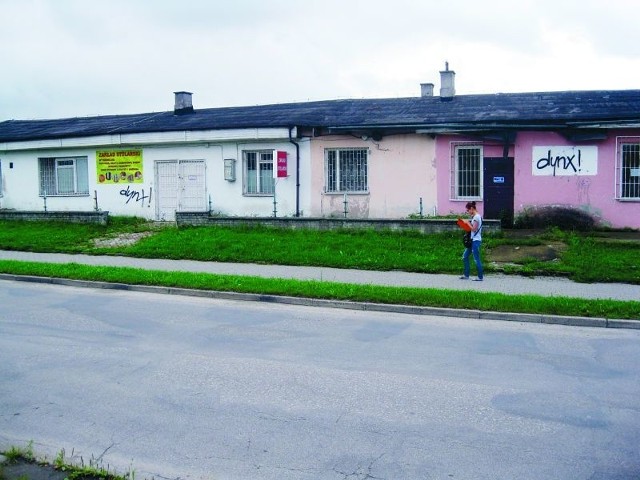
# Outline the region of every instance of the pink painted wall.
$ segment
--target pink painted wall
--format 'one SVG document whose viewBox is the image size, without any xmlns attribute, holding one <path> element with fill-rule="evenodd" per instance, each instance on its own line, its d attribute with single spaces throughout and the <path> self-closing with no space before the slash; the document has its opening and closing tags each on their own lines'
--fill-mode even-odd
<svg viewBox="0 0 640 480">
<path fill-rule="evenodd" d="M 424 215 L 432 215 L 436 204 L 435 140 L 425 135 L 395 135 L 386 137 L 379 142 L 346 136 L 331 136 L 314 138 L 311 142 L 311 163 L 310 216 L 325 217 L 343 217 L 344 194 L 324 193 L 325 181 L 324 163 L 325 159 L 325 148 L 368 148 L 368 193 L 348 193 L 349 214 L 347 218 L 405 218 L 412 214 L 418 214 L 422 197 Z"/>
<path fill-rule="evenodd" d="M 606 140 L 580 143 L 570 142 L 560 135 L 552 132 L 522 132 L 517 135 L 515 145 L 510 147 L 509 155 L 514 157 L 514 209 L 516 217 L 524 208 L 548 205 L 558 205 L 578 207 L 596 216 L 606 225 L 617 228 L 640 228 L 640 201 L 620 201 L 615 198 L 617 145 L 619 136 L 640 138 L 640 130 L 632 131 L 610 131 Z M 597 175 L 542 176 L 534 174 L 533 147 L 556 146 L 597 147 Z M 473 139 L 450 136 L 442 136 L 437 139 L 436 152 L 438 190 L 438 213 L 443 214 L 451 212 L 463 212 L 466 200 L 451 200 L 450 195 L 450 182 L 451 160 L 454 143 Z M 502 145 L 484 143 L 484 157 L 502 156 Z M 479 211 L 483 211 L 482 202 L 478 201 Z"/>
<path fill-rule="evenodd" d="M 482 199 L 454 199 L 451 190 L 451 175 L 452 157 L 455 145 L 483 145 L 483 155 L 486 157 L 495 157 L 502 156 L 503 152 L 503 147 L 499 144 L 486 142 L 482 142 L 470 138 L 452 135 L 437 136 L 436 145 L 436 164 L 437 170 L 438 198 L 437 209 L 438 215 L 449 215 L 453 214 L 466 215 L 465 210 L 466 203 L 470 200 L 475 200 L 479 211 L 483 213 L 482 203 Z M 509 156 L 513 156 L 513 147 L 509 152 Z"/>
</svg>

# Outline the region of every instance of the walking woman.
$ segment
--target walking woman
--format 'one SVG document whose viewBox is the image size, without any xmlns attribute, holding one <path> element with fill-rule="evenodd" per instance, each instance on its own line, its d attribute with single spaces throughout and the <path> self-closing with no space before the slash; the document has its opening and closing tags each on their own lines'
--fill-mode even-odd
<svg viewBox="0 0 640 480">
<path fill-rule="evenodd" d="M 466 222 L 471 226 L 471 232 L 472 246 L 465 249 L 462 257 L 463 261 L 464 272 L 460 279 L 467 280 L 469 279 L 470 271 L 470 263 L 469 258 L 472 254 L 477 270 L 477 277 L 472 280 L 477 281 L 483 281 L 483 268 L 480 257 L 480 248 L 482 239 L 481 235 L 482 225 L 482 218 L 477 210 L 475 201 L 471 201 L 466 204 L 466 211 L 472 218 Z"/>
</svg>

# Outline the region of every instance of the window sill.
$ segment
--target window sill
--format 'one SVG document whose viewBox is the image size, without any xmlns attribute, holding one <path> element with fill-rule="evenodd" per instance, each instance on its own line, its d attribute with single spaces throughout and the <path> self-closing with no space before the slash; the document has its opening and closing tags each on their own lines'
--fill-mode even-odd
<svg viewBox="0 0 640 480">
<path fill-rule="evenodd" d="M 47 194 L 46 196 L 42 194 L 38 194 L 40 198 L 61 197 L 88 197 L 91 195 L 88 193 L 79 193 L 75 194 Z"/>
<path fill-rule="evenodd" d="M 340 196 L 349 195 L 347 196 L 358 195 L 368 195 L 371 193 L 368 191 L 347 191 L 333 192 L 329 192 L 325 191 L 324 193 L 325 195 Z"/>
</svg>

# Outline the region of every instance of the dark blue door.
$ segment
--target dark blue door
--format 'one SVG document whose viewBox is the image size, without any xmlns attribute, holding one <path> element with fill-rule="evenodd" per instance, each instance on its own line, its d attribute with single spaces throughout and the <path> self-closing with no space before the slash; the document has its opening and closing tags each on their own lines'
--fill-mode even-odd
<svg viewBox="0 0 640 480">
<path fill-rule="evenodd" d="M 483 160 L 483 217 L 489 219 L 500 219 L 503 227 L 508 228 L 513 226 L 514 208 L 514 159 L 511 157 L 485 157 Z"/>
</svg>

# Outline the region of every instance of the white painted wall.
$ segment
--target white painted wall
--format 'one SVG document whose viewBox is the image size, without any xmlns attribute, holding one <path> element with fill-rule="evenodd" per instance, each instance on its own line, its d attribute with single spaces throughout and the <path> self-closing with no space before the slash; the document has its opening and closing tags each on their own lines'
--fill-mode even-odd
<svg viewBox="0 0 640 480">
<path fill-rule="evenodd" d="M 48 157 L 79 156 L 95 157 L 95 150 L 83 148 L 62 150 L 47 149 L 36 151 L 22 151 L 0 152 L 0 159 L 2 163 L 3 183 L 3 196 L 0 204 L 2 208 L 26 211 L 30 210 L 43 211 L 45 206 L 45 200 L 39 193 L 39 181 L 38 158 Z M 81 196 L 47 197 L 46 202 L 47 210 L 70 211 L 89 211 L 94 209 L 95 205 L 93 196 L 94 189 L 91 180 L 95 175 L 95 161 L 93 171 L 89 160 L 89 195 Z"/>
<path fill-rule="evenodd" d="M 44 211 L 45 200 L 39 193 L 39 181 L 38 159 L 45 157 L 86 156 L 88 161 L 89 196 L 49 196 L 46 200 L 47 209 L 51 211 L 90 211 L 96 209 L 96 197 L 99 210 L 109 211 L 111 215 L 136 216 L 155 220 L 158 192 L 155 175 L 155 162 L 167 160 L 203 160 L 206 167 L 206 200 L 212 211 L 231 216 L 269 216 L 273 214 L 273 196 L 243 196 L 243 150 L 275 150 L 286 151 L 288 155 L 288 177 L 276 179 L 277 216 L 294 216 L 296 212 L 296 148 L 288 139 L 288 131 L 269 132 L 250 129 L 235 134 L 220 132 L 220 141 L 215 141 L 215 135 L 190 132 L 177 133 L 172 131 L 167 137 L 157 133 L 153 139 L 146 135 L 127 139 L 133 143 L 124 145 L 120 137 L 116 140 L 104 137 L 94 138 L 94 146 L 73 146 L 92 143 L 89 139 L 39 142 L 27 142 L 0 145 L 0 160 L 2 168 L 2 195 L 0 199 L 0 208 Z M 142 149 L 143 167 L 143 183 L 102 184 L 97 180 L 96 151 L 131 148 Z M 309 196 L 303 192 L 310 179 L 309 165 L 309 141 L 300 141 L 300 164 L 301 185 L 300 206 L 301 211 L 309 211 Z M 236 159 L 236 180 L 231 182 L 224 179 L 224 160 L 228 158 Z M 186 144 L 185 139 L 192 140 L 196 137 L 208 138 L 212 141 Z M 281 137 L 274 141 L 268 137 Z M 140 143 L 152 140 L 157 143 Z"/>
</svg>

